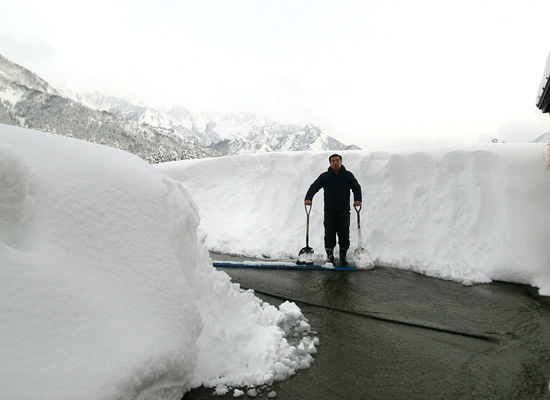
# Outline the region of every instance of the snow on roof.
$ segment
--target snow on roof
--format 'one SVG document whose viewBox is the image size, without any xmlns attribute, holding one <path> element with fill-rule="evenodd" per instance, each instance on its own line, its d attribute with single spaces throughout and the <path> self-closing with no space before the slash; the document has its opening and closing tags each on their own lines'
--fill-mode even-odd
<svg viewBox="0 0 550 400">
<path fill-rule="evenodd" d="M 550 75 L 550 53 L 547 60 L 545 69 L 541 80 L 537 94 L 537 107 L 541 109 L 543 108 L 543 101 L 546 96 L 548 96 L 548 92 L 550 91 L 549 84 L 548 86 Z"/>
</svg>

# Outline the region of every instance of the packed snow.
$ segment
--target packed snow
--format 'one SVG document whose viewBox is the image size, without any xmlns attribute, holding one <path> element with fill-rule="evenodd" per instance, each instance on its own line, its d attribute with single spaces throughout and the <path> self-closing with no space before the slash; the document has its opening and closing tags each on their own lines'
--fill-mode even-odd
<svg viewBox="0 0 550 400">
<path fill-rule="evenodd" d="M 270 395 L 273 381 L 284 379 L 311 365 L 319 343 L 307 320 L 294 303 L 286 302 L 277 308 L 258 299 L 252 291 L 241 290 L 226 274 L 214 269 L 206 247 L 198 210 L 191 194 L 180 184 L 129 153 L 79 140 L 0 124 L 0 322 L 0 391 L 2 399 L 179 399 L 191 388 L 204 385 L 223 392 L 240 386 L 242 392 L 261 385 Z"/>
<path fill-rule="evenodd" d="M 348 257 L 353 260 L 353 249 L 361 245 L 368 250 L 376 265 L 410 270 L 438 278 L 457 281 L 469 285 L 497 280 L 534 285 L 542 295 L 550 295 L 550 212 L 550 174 L 544 158 L 545 144 L 480 144 L 460 147 L 437 147 L 343 152 L 343 163 L 356 177 L 362 186 L 363 204 L 360 218 L 363 243 L 357 243 L 356 211 L 352 209 L 351 237 L 352 245 Z M 327 169 L 330 152 L 278 153 L 183 161 L 161 164 L 156 168 L 184 185 L 197 204 L 201 217 L 201 227 L 207 234 L 205 245 L 214 252 L 288 261 L 295 260 L 301 248 L 305 246 L 306 218 L 303 201 L 308 188 L 318 175 Z M 323 238 L 323 191 L 315 196 L 310 216 L 309 244 L 314 250 L 318 263 L 325 261 Z"/>
</svg>

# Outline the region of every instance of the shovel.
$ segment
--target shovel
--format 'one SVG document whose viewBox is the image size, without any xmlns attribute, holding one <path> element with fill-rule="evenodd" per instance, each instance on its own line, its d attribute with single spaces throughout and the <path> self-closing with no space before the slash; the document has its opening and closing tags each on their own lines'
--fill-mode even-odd
<svg viewBox="0 0 550 400">
<path fill-rule="evenodd" d="M 309 245 L 309 217 L 312 205 L 305 205 L 305 209 L 307 218 L 306 231 L 306 246 L 300 250 L 297 262 L 298 265 L 313 265 L 313 257 L 314 253 L 313 249 Z"/>
<path fill-rule="evenodd" d="M 362 247 L 362 242 L 360 226 L 360 213 L 362 206 L 354 206 L 357 213 L 358 235 L 358 247 L 354 251 L 354 258 L 357 268 L 366 269 L 370 269 L 374 268 L 374 264 L 369 253 L 366 249 Z"/>
</svg>

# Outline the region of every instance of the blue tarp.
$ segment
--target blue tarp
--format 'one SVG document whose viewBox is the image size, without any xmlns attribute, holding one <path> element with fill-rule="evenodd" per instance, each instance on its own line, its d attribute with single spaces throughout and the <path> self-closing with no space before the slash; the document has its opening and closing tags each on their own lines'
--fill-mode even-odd
<svg viewBox="0 0 550 400">
<path fill-rule="evenodd" d="M 329 268 L 319 265 L 290 265 L 289 263 L 285 264 L 269 263 L 262 264 L 258 263 L 246 263 L 226 262 L 222 262 L 214 261 L 213 264 L 216 267 L 223 267 L 246 268 L 254 268 L 275 269 L 314 270 L 337 271 L 355 271 L 358 269 L 354 266 L 334 266 L 333 268 Z"/>
</svg>

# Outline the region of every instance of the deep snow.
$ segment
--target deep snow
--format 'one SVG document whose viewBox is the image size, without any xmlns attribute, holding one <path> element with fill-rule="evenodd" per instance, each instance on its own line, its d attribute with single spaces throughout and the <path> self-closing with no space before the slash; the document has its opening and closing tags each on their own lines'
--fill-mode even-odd
<svg viewBox="0 0 550 400">
<path fill-rule="evenodd" d="M 310 366 L 319 340 L 312 335 L 308 322 L 295 304 L 287 302 L 276 308 L 259 300 L 253 293 L 240 290 L 225 273 L 216 271 L 212 266 L 199 223 L 198 211 L 190 195 L 181 185 L 131 154 L 79 140 L 4 125 L 0 125 L 0 366 L 0 391 L 2 399 L 180 399 L 185 391 L 202 384 L 224 391 L 227 387 L 269 384 Z"/>
<path fill-rule="evenodd" d="M 542 295 L 550 295 L 550 212 L 550 176 L 544 158 L 545 144 L 481 144 L 468 146 L 417 148 L 343 152 L 343 164 L 358 178 L 363 190 L 363 207 L 361 213 L 362 246 L 367 248 L 377 265 L 413 270 L 434 277 L 458 281 L 468 285 L 496 280 L 528 284 L 538 287 Z M 327 169 L 329 152 L 303 153 L 277 153 L 175 162 L 157 165 L 157 169 L 183 183 L 196 202 L 201 216 L 201 228 L 207 233 L 206 246 L 213 251 L 286 260 L 296 259 L 299 251 L 305 244 L 305 215 L 303 200 L 309 186 L 319 174 Z M 321 190 L 314 198 L 310 226 L 310 245 L 321 263 L 324 256 L 322 217 L 323 203 Z M 352 249 L 357 247 L 356 216 L 352 209 Z"/>
<path fill-rule="evenodd" d="M 0 321 L 0 391 L 3 399 L 47 399 L 68 398 L 91 399 L 179 399 L 186 390 L 204 383 L 222 394 L 231 386 L 252 386 L 283 379 L 311 365 L 318 341 L 296 304 L 285 302 L 277 309 L 231 283 L 228 275 L 213 268 L 207 250 L 292 261 L 305 243 L 305 215 L 302 198 L 312 181 L 328 167 L 328 153 L 279 153 L 176 162 L 152 167 L 129 153 L 77 140 L 0 124 Z M 456 280 L 468 285 L 499 280 L 535 285 L 543 295 L 550 295 L 549 224 L 550 177 L 543 156 L 544 144 L 489 144 L 473 146 L 343 152 L 344 163 L 363 185 L 362 242 L 378 265 L 413 270 L 435 277 Z M 322 193 L 316 195 L 311 215 L 310 244 L 322 262 Z M 357 245 L 356 229 L 352 229 L 352 248 Z"/>
</svg>

